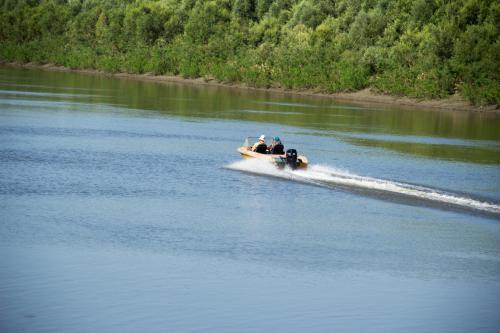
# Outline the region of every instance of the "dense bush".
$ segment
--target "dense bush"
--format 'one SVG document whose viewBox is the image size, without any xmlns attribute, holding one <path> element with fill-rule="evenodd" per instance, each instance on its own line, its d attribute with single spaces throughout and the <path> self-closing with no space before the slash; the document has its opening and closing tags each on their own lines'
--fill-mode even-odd
<svg viewBox="0 0 500 333">
<path fill-rule="evenodd" d="M 320 90 L 329 92 L 352 91 L 370 87 L 384 93 L 422 98 L 441 98 L 457 93 L 476 104 L 499 104 L 500 52 L 499 26 L 500 18 L 500 3 L 491 0 L 251 0 L 0 0 L 0 60 L 56 64 L 74 68 L 93 68 L 113 72 L 121 71 L 212 78 L 227 82 L 242 82 L 254 86 Z"/>
</svg>

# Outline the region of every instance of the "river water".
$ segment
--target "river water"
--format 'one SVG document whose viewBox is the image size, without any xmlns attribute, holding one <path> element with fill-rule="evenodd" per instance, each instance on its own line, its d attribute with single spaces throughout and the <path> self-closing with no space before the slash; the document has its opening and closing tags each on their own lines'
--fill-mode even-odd
<svg viewBox="0 0 500 333">
<path fill-rule="evenodd" d="M 0 67 L 0 306 L 0 332 L 169 332 L 173 331 L 258 332 L 499 332 L 500 320 L 500 116 L 487 113 L 445 112 L 390 108 L 378 105 L 350 104 L 328 100 L 212 87 L 155 83 L 80 74 Z M 310 168 L 301 171 L 281 170 L 264 163 L 242 160 L 236 151 L 246 136 L 279 135 L 287 148 L 295 148 L 310 159 Z"/>
</svg>

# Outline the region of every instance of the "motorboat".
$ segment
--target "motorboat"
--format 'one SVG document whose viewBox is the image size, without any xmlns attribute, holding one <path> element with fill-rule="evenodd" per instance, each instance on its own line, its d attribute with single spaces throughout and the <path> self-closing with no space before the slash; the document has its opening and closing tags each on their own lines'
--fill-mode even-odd
<svg viewBox="0 0 500 333">
<path fill-rule="evenodd" d="M 258 138 L 251 137 L 247 137 L 244 142 L 242 146 L 237 149 L 243 158 L 250 159 L 258 159 L 262 160 L 267 161 L 275 165 L 279 168 L 283 168 L 287 166 L 294 170 L 298 168 L 307 168 L 308 162 L 307 158 L 303 155 L 299 155 L 295 149 L 289 149 L 283 154 L 272 154 L 267 150 L 264 152 L 262 149 L 261 152 L 252 151 L 252 144 L 250 144 L 251 140 L 254 139 L 253 142 L 257 141 Z"/>
</svg>

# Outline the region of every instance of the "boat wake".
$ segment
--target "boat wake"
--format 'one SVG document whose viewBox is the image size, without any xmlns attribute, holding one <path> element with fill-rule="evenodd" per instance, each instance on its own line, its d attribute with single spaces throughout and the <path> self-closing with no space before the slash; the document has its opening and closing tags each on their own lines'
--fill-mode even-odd
<svg viewBox="0 0 500 333">
<path fill-rule="evenodd" d="M 226 168 L 233 170 L 279 178 L 326 187 L 346 189 L 353 191 L 361 191 L 367 194 L 378 197 L 391 196 L 392 198 L 401 197 L 442 205 L 451 206 L 464 209 L 491 213 L 495 215 L 500 215 L 500 204 L 493 203 L 471 197 L 467 195 L 449 192 L 422 186 L 394 181 L 375 178 L 356 175 L 346 171 L 322 165 L 311 165 L 305 170 L 278 169 L 270 163 L 255 159 L 234 162 L 226 166 Z"/>
</svg>

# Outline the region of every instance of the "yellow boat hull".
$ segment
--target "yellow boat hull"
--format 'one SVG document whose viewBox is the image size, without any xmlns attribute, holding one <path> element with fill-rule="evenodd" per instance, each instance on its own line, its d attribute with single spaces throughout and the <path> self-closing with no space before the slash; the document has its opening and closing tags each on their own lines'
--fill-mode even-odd
<svg viewBox="0 0 500 333">
<path fill-rule="evenodd" d="M 237 149 L 243 158 L 248 159 L 252 159 L 254 158 L 267 161 L 275 164 L 279 161 L 283 161 L 284 155 L 266 154 L 257 153 L 252 151 L 250 147 L 241 146 Z M 297 158 L 298 163 L 297 168 L 307 168 L 308 162 L 307 158 L 302 155 L 298 155 Z"/>
</svg>

